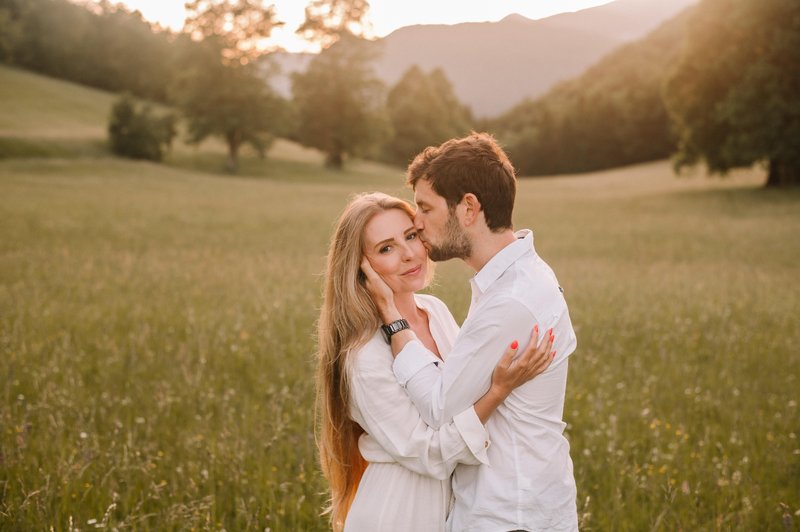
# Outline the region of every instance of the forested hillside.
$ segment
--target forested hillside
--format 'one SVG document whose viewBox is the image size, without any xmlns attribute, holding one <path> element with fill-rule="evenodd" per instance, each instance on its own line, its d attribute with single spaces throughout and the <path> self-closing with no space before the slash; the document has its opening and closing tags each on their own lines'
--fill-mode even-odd
<svg viewBox="0 0 800 532">
<path fill-rule="evenodd" d="M 522 175 L 541 175 L 571 172 L 582 172 L 668 157 L 675 149 L 675 139 L 671 132 L 670 120 L 662 98 L 662 84 L 682 51 L 686 22 L 692 8 L 686 11 L 665 23 L 642 40 L 626 45 L 611 53 L 580 76 L 557 86 L 541 98 L 523 102 L 498 118 L 488 121 L 486 125 L 503 141 Z"/>
</svg>

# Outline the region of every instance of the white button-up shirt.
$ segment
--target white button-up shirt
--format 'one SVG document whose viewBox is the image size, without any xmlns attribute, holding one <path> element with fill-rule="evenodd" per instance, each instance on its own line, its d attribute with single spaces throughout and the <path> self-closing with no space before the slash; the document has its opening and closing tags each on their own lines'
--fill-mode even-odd
<svg viewBox="0 0 800 532">
<path fill-rule="evenodd" d="M 410 341 L 396 357 L 393 367 L 396 378 L 403 385 L 425 421 L 435 427 L 447 422 L 474 403 L 489 389 L 493 369 L 510 343 L 518 339 L 521 351 L 529 341 L 532 328 L 538 323 L 540 340 L 551 327 L 555 335 L 556 358 L 545 372 L 515 390 L 485 424 L 492 441 L 487 450 L 489 464 L 457 465 L 453 479 L 455 506 L 448 519 L 448 529 L 456 531 L 541 530 L 577 530 L 576 491 L 568 442 L 563 435 L 565 424 L 562 420 L 567 375 L 568 357 L 576 348 L 576 339 L 564 297 L 552 269 L 535 253 L 531 231 L 517 231 L 517 239 L 494 256 L 471 280 L 472 300 L 468 315 L 445 364 L 438 366 L 436 357 L 417 340 Z"/>
</svg>

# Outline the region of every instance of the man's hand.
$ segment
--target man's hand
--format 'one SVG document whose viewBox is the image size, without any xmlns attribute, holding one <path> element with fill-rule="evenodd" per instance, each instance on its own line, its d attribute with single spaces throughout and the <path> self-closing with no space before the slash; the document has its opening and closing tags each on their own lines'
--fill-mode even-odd
<svg viewBox="0 0 800 532">
<path fill-rule="evenodd" d="M 538 336 L 538 325 L 533 328 L 530 342 L 520 356 L 515 359 L 514 355 L 517 350 L 516 341 L 508 348 L 496 366 L 493 372 L 491 388 L 503 398 L 507 397 L 515 388 L 527 382 L 546 370 L 554 358 L 556 351 L 550 351 L 554 341 L 552 329 L 548 330 L 541 342 L 537 346 Z"/>
<path fill-rule="evenodd" d="M 372 267 L 368 259 L 364 257 L 361 263 L 361 270 L 364 274 L 366 279 L 365 286 L 371 297 L 374 301 L 384 323 L 388 323 L 401 318 L 394 304 L 394 294 L 391 289 L 375 270 Z"/>
</svg>

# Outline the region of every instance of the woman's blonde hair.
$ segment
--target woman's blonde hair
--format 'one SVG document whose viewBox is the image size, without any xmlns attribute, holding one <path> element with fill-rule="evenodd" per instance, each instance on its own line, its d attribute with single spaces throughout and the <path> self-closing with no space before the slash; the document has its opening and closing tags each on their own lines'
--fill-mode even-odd
<svg viewBox="0 0 800 532">
<path fill-rule="evenodd" d="M 323 302 L 318 323 L 318 365 L 316 379 L 317 439 L 321 468 L 330 485 L 330 504 L 326 511 L 330 516 L 332 526 L 335 531 L 341 530 L 367 464 L 358 450 L 358 438 L 364 431 L 349 415 L 350 388 L 347 375 L 348 356 L 368 341 L 381 324 L 374 304 L 365 287 L 360 265 L 363 256 L 365 227 L 376 214 L 391 209 L 398 209 L 406 213 L 413 219 L 414 210 L 406 201 L 381 193 L 370 193 L 356 196 L 346 207 L 339 219 L 328 252 L 324 284 Z"/>
</svg>

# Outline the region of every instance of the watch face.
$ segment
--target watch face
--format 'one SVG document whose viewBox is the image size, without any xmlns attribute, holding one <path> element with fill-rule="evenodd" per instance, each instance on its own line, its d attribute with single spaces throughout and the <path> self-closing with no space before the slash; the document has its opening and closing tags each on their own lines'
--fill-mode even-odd
<svg viewBox="0 0 800 532">
<path fill-rule="evenodd" d="M 389 324 L 383 325 L 381 327 L 387 338 L 387 340 L 391 338 L 391 336 L 402 330 L 409 328 L 409 323 L 404 319 L 400 319 L 402 320 L 397 320 Z"/>
</svg>

